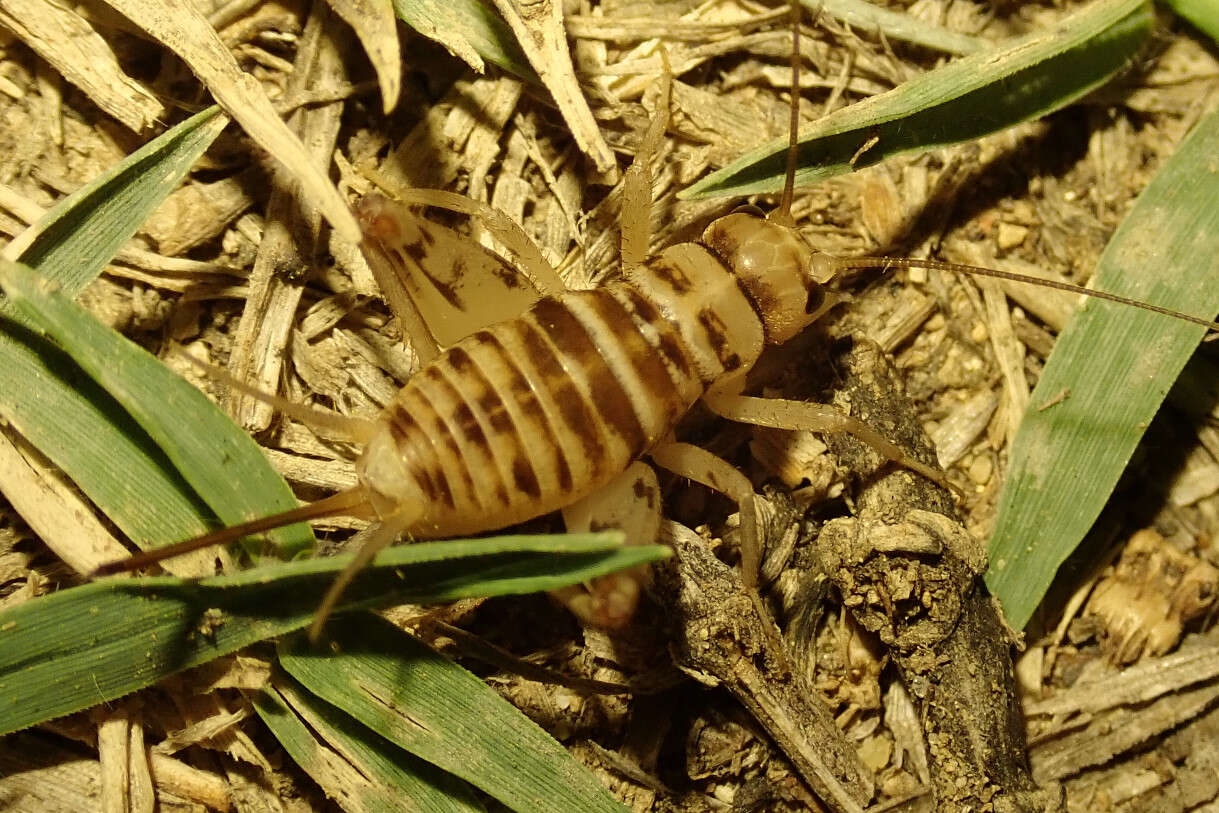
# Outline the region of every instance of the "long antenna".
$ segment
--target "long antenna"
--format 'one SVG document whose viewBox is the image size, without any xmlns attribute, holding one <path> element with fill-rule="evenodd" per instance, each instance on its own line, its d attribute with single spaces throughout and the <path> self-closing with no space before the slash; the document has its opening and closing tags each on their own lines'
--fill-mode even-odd
<svg viewBox="0 0 1219 813">
<path fill-rule="evenodd" d="M 857 269 L 878 268 L 886 270 L 893 268 L 939 270 L 1030 284 L 1117 303 L 1138 308 L 1206 327 L 1213 332 L 1219 332 L 1219 323 L 1123 296 L 1068 283 L 977 266 L 930 259 L 883 257 L 858 257 L 854 258 L 833 258 L 832 262 L 840 269 Z"/>
<path fill-rule="evenodd" d="M 791 210 L 794 197 L 794 184 L 797 156 L 796 146 L 798 138 L 799 120 L 800 87 L 799 80 L 801 58 L 799 46 L 800 6 L 796 0 L 791 0 L 789 8 L 792 32 L 790 108 L 789 129 L 789 142 L 786 159 L 784 187 L 778 208 L 769 215 L 768 219 L 782 225 L 794 226 Z"/>
<path fill-rule="evenodd" d="M 159 548 L 101 565 L 92 572 L 92 578 L 132 571 L 181 555 L 212 546 L 227 543 L 248 535 L 288 525 L 299 521 L 337 515 L 354 514 L 367 505 L 367 495 L 363 486 L 356 486 L 323 499 L 297 508 L 221 529 Z"/>
</svg>

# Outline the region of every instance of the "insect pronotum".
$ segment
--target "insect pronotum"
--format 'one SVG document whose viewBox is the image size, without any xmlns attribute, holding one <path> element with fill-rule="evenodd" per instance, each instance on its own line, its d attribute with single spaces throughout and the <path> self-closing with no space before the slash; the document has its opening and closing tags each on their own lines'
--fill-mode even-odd
<svg viewBox="0 0 1219 813">
<path fill-rule="evenodd" d="M 195 549 L 304 519 L 339 514 L 359 515 L 377 523 L 362 549 L 322 600 L 312 632 L 314 636 L 352 577 L 381 549 L 402 536 L 437 538 L 500 529 L 571 505 L 598 493 L 641 457 L 728 495 L 741 507 L 741 570 L 746 584 L 755 587 L 759 556 L 752 486 L 740 472 L 708 451 L 671 439 L 678 420 L 700 399 L 715 413 L 736 421 L 778 428 L 851 433 L 899 465 L 946 485 L 943 473 L 913 459 L 867 424 L 821 405 L 743 395 L 744 378 L 766 346 L 784 343 L 805 329 L 836 301 L 830 284 L 843 269 L 881 266 L 926 267 L 1045 283 L 991 270 L 934 261 L 879 258 L 838 259 L 815 251 L 796 230 L 790 216 L 795 160 L 790 156 L 782 203 L 769 217 L 741 209 L 709 224 L 698 241 L 673 245 L 647 259 L 647 217 L 623 219 L 623 276 L 597 289 L 545 295 L 519 316 L 481 327 L 425 364 L 376 420 L 327 419 L 364 444 L 355 487 L 301 508 L 228 528 L 105 566 L 100 572 L 130 570 Z M 370 194 L 357 207 L 364 234 L 362 248 L 383 288 L 405 289 L 401 275 L 428 246 L 425 233 L 410 229 L 406 205 Z M 666 71 L 657 113 L 625 178 L 624 209 L 645 209 L 650 204 L 648 163 L 666 129 L 670 81 Z M 572 607 L 588 621 L 606 625 L 622 623 L 633 611 L 638 584 L 622 577 Z M 1218 328 L 1213 324 L 1121 298 L 1059 284 L 1052 286 L 1139 306 Z M 445 192 L 422 190 L 416 195 L 432 205 L 469 211 Z M 273 396 L 255 394 L 308 421 L 313 419 Z M 797 94 L 793 93 L 791 141 L 794 155 Z"/>
</svg>

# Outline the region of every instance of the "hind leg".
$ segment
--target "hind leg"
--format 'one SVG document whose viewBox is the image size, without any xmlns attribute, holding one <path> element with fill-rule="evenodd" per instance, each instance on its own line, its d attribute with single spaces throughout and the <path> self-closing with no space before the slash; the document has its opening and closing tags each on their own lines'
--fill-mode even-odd
<svg viewBox="0 0 1219 813">
<path fill-rule="evenodd" d="M 742 579 L 748 588 L 756 590 L 761 558 L 757 515 L 752 484 L 739 470 L 718 456 L 700 447 L 688 443 L 672 442 L 659 446 L 650 453 L 652 460 L 661 467 L 701 484 L 730 498 L 738 505 L 740 513 L 740 548 Z"/>
<path fill-rule="evenodd" d="M 656 540 L 661 522 L 659 485 L 654 471 L 648 464 L 636 461 L 622 474 L 593 494 L 562 510 L 568 532 L 598 531 L 612 528 L 623 530 L 627 544 L 650 544 Z M 632 616 L 650 572 L 647 565 L 598 578 L 585 586 L 574 586 L 552 591 L 552 595 L 563 603 L 583 622 L 597 628 L 614 629 L 623 626 Z"/>
</svg>

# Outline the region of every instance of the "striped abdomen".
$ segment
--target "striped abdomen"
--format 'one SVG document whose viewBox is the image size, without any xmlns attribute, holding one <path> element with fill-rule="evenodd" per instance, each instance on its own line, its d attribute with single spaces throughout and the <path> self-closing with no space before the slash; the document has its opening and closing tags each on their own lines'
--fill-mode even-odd
<svg viewBox="0 0 1219 813">
<path fill-rule="evenodd" d="M 423 501 L 425 514 L 410 530 L 418 536 L 440 537 L 496 529 L 561 508 L 595 491 L 660 441 L 711 384 L 749 369 L 761 350 L 763 329 L 756 307 L 734 275 L 700 245 L 682 244 L 667 249 L 643 270 L 601 288 L 542 299 L 523 316 L 494 325 L 460 341 L 411 378 L 382 417 L 402 465 L 416 487 L 398 499 Z M 392 496 L 373 476 L 378 467 L 369 450 L 361 461 L 361 474 L 373 489 Z"/>
</svg>

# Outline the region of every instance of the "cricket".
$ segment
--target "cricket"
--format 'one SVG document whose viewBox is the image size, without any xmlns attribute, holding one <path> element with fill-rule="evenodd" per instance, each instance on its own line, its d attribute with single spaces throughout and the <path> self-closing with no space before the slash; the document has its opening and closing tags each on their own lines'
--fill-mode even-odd
<svg viewBox="0 0 1219 813">
<path fill-rule="evenodd" d="M 841 301 L 837 288 L 844 272 L 865 268 L 922 268 L 1007 279 L 1118 302 L 1218 329 L 1214 322 L 1078 286 L 937 260 L 879 257 L 838 258 L 817 251 L 792 221 L 799 99 L 798 25 L 793 24 L 791 123 L 786 177 L 780 203 L 768 215 L 748 206 L 709 222 L 697 241 L 676 243 L 649 257 L 652 158 L 668 128 L 672 76 L 665 71 L 653 116 L 623 180 L 622 275 L 591 290 L 567 290 L 538 253 L 525 251 L 517 268 L 417 215 L 419 205 L 478 215 L 503 242 L 520 245 L 519 229 L 483 206 L 439 190 L 386 190 L 366 195 L 354 205 L 363 231 L 362 250 L 388 303 L 426 362 L 378 417 L 362 420 L 318 413 L 225 377 L 226 383 L 304 422 L 339 430 L 362 446 L 356 486 L 296 509 L 226 528 L 106 565 L 96 575 L 135 570 L 177 555 L 306 519 L 348 514 L 374 523 L 357 555 L 321 601 L 310 635 L 316 638 L 350 581 L 380 550 L 403 539 L 445 538 L 500 529 L 559 510 L 572 528 L 628 527 L 640 542 L 655 532 L 660 514 L 659 487 L 646 461 L 727 496 L 740 509 L 740 575 L 749 589 L 756 589 L 761 555 L 752 483 L 734 466 L 706 449 L 674 439 L 676 425 L 698 401 L 720 418 L 756 426 L 853 435 L 895 465 L 951 489 L 943 472 L 908 455 L 872 426 L 827 406 L 748 394 L 745 377 L 767 347 L 787 343 Z M 614 629 L 632 617 L 645 576 L 626 572 L 561 597 L 585 623 Z M 488 306 L 471 305 L 421 270 L 436 263 L 482 270 L 479 295 L 518 312 L 483 321 Z M 464 314 L 460 327 L 437 325 L 425 302 L 438 296 Z"/>
</svg>

